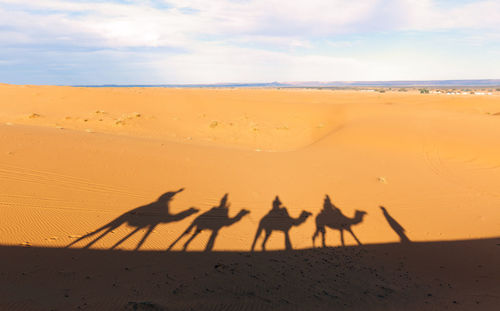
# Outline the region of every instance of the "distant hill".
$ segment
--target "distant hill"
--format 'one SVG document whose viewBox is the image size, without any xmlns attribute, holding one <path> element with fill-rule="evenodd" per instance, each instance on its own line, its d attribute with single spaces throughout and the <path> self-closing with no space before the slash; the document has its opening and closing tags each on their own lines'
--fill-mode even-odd
<svg viewBox="0 0 500 311">
<path fill-rule="evenodd" d="M 281 82 L 259 83 L 226 83 L 204 84 L 162 84 L 146 85 L 134 84 L 120 85 L 116 84 L 94 85 L 74 85 L 82 87 L 188 87 L 197 87 L 221 87 L 225 88 L 236 87 L 267 87 L 300 88 L 304 87 L 311 88 L 338 88 L 361 87 L 487 87 L 500 86 L 500 79 L 482 79 L 480 80 L 419 80 L 397 81 L 340 81 L 322 82 L 316 81 L 294 82 Z"/>
</svg>

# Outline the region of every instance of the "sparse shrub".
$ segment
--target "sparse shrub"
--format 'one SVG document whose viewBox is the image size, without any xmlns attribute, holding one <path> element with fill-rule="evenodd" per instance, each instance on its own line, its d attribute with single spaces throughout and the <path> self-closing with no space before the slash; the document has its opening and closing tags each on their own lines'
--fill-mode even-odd
<svg viewBox="0 0 500 311">
<path fill-rule="evenodd" d="M 500 91 L 500 88 L 496 88 L 496 91 Z"/>
<path fill-rule="evenodd" d="M 429 94 L 429 90 L 427 89 L 419 89 L 421 95 L 422 94 Z"/>
<path fill-rule="evenodd" d="M 382 89 L 377 91 L 380 93 L 385 93 L 386 91 Z"/>
<path fill-rule="evenodd" d="M 405 88 L 401 88 L 397 91 L 402 92 L 407 92 L 407 89 Z"/>
</svg>

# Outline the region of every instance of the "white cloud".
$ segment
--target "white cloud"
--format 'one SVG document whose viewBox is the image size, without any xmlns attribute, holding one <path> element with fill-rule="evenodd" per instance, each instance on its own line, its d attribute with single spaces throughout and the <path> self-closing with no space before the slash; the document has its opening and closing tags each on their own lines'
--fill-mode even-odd
<svg viewBox="0 0 500 311">
<path fill-rule="evenodd" d="M 158 67 L 158 74 L 169 83 L 194 83 L 237 82 L 242 83 L 270 81 L 306 81 L 377 80 L 396 80 L 427 79 L 430 71 L 436 70 L 441 71 L 444 66 L 439 67 L 440 60 L 432 60 L 425 56 L 415 56 L 410 62 L 406 56 L 394 57 L 387 59 L 362 59 L 354 57 L 340 57 L 317 54 L 299 55 L 291 53 L 257 50 L 253 49 L 207 43 L 199 45 L 189 53 L 173 55 L 164 60 L 153 61 Z M 451 78 L 445 74 L 439 78 Z M 463 72 L 471 67 L 462 67 Z"/>
<path fill-rule="evenodd" d="M 475 1 L 459 5 L 443 7 L 436 4 L 436 1 L 427 0 L 413 1 L 407 0 L 412 5 L 408 7 L 412 9 L 408 14 L 408 24 L 403 28 L 411 30 L 425 30 L 462 29 L 485 29 L 494 30 L 500 28 L 500 2 L 487 0 L 485 1 Z"/>
<path fill-rule="evenodd" d="M 90 48 L 110 51 L 132 49 L 133 53 L 122 55 L 123 67 L 138 63 L 137 58 L 146 58 L 147 62 L 142 66 L 164 82 L 198 82 L 294 80 L 350 80 L 427 78 L 422 66 L 407 66 L 404 55 L 399 62 L 395 56 L 389 59 L 362 57 L 360 39 L 355 36 L 376 33 L 396 33 L 402 31 L 432 32 L 447 30 L 465 31 L 481 33 L 476 37 L 466 36 L 461 39 L 465 45 L 481 45 L 488 41 L 500 42 L 497 32 L 500 27 L 500 1 L 480 0 L 466 3 L 443 5 L 435 0 L 263 0 L 143 0 L 120 2 L 116 1 L 24 0 L 0 0 L 0 47 L 40 46 L 60 52 Z M 328 53 L 340 49 L 358 51 L 357 56 L 345 57 Z M 175 51 L 151 53 L 148 50 L 160 47 Z M 413 77 L 406 74 L 412 70 L 416 73 Z M 420 58 L 420 62 L 427 63 L 428 59 Z M 19 57 L 12 55 L 19 62 Z M 323 42 L 320 48 L 318 42 Z"/>
<path fill-rule="evenodd" d="M 24 34 L 29 34 L 32 40 L 66 38 L 75 37 L 74 44 L 102 44 L 112 46 L 185 46 L 203 36 L 214 36 L 227 38 L 242 36 L 261 38 L 296 38 L 295 42 L 310 37 L 320 37 L 357 32 L 405 30 L 427 30 L 463 28 L 475 28 L 498 29 L 500 25 L 500 1 L 479 1 L 449 8 L 440 7 L 430 0 L 310 0 L 306 1 L 280 0 L 262 0 L 244 1 L 216 0 L 207 1 L 191 0 L 181 0 L 163 1 L 173 7 L 169 9 L 155 7 L 150 1 L 138 1 L 125 3 L 82 1 L 74 2 L 66 0 L 0 0 L 0 25 L 8 26 Z M 190 8 L 194 13 L 185 13 L 183 8 Z"/>
</svg>

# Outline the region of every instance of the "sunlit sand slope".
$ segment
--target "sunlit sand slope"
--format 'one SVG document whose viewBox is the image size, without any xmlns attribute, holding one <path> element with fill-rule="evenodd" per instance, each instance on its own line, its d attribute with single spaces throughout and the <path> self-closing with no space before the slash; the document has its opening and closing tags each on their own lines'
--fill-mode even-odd
<svg viewBox="0 0 500 311">
<path fill-rule="evenodd" d="M 270 210 L 277 194 L 291 217 L 297 218 L 304 209 L 313 214 L 289 230 L 292 248 L 311 248 L 316 216 L 322 209 L 326 193 L 342 212 L 360 243 L 393 242 L 403 235 L 413 241 L 446 240 L 497 237 L 500 233 L 500 97 L 425 95 L 413 93 L 366 93 L 351 91 L 236 89 L 79 88 L 63 87 L 0 86 L 0 244 L 62 247 L 74 242 L 71 247 L 142 249 L 166 250 L 199 215 L 218 205 L 224 194 L 228 192 L 229 211 L 225 218 L 212 217 L 209 226 L 221 227 L 213 243 L 213 250 L 250 250 L 260 219 Z M 187 250 L 202 250 L 207 246 L 211 232 L 205 229 L 191 241 Z M 274 232 L 267 243 L 267 249 L 282 249 L 285 245 L 283 233 Z M 326 245 L 340 246 L 339 231 L 326 229 Z M 157 201 L 162 194 L 182 188 L 182 192 L 170 196 L 167 201 Z M 189 238 L 186 234 L 171 250 L 180 250 Z M 357 244 L 350 233 L 345 233 L 345 244 Z M 356 210 L 368 212 L 362 219 L 353 219 Z M 244 208 L 251 214 L 233 219 Z M 169 213 L 157 208 L 168 203 Z M 255 249 L 260 250 L 263 237 L 259 238 Z M 102 231 L 80 239 L 102 227 Z M 199 212 L 188 213 L 192 206 Z M 126 213 L 138 207 L 144 207 L 132 213 Z"/>
<path fill-rule="evenodd" d="M 154 138 L 183 143 L 280 151 L 297 149 L 314 142 L 342 124 L 344 118 L 341 106 L 331 104 L 319 93 L 298 91 L 284 96 L 275 90 L 189 89 L 142 88 L 85 88 L 63 87 L 1 86 L 0 100 L 3 104 L 0 118 L 20 124 L 39 125 L 55 128 L 67 128 L 90 132 L 94 131 L 147 138 Z"/>
</svg>

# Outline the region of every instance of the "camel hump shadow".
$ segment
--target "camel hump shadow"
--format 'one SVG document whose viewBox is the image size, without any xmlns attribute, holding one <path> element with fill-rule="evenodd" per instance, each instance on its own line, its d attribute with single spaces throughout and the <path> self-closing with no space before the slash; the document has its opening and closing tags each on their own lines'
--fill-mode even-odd
<svg viewBox="0 0 500 311">
<path fill-rule="evenodd" d="M 400 242 L 403 243 L 410 243 L 411 241 L 406 234 L 406 231 L 404 227 L 392 217 L 384 206 L 379 206 L 385 218 L 389 225 L 392 229 L 398 236 L 400 238 Z"/>
<path fill-rule="evenodd" d="M 289 214 L 287 208 L 283 206 L 278 196 L 276 196 L 272 204 L 272 208 L 260 221 L 254 240 L 251 247 L 251 251 L 254 251 L 256 243 L 263 230 L 265 234 L 262 243 L 262 250 L 266 251 L 266 244 L 273 231 L 282 231 L 285 235 L 285 250 L 293 250 L 290 239 L 289 232 L 292 227 L 300 225 L 306 221 L 308 217 L 312 215 L 309 211 L 302 211 L 299 217 L 293 219 Z"/>
<path fill-rule="evenodd" d="M 152 232 L 159 224 L 180 221 L 200 211 L 192 207 L 179 213 L 174 214 L 170 213 L 170 204 L 176 194 L 182 192 L 184 188 L 174 191 L 170 191 L 163 194 L 155 201 L 146 205 L 141 206 L 131 210 L 119 216 L 113 220 L 99 228 L 89 233 L 82 236 L 65 247 L 67 248 L 85 239 L 93 237 L 100 233 L 102 233 L 83 247 L 89 248 L 98 241 L 122 225 L 124 224 L 136 228 L 113 245 L 110 249 L 114 249 L 131 237 L 141 229 L 146 229 L 146 232 L 135 248 L 136 251 L 141 247 Z"/>
<path fill-rule="evenodd" d="M 194 231 L 190 238 L 184 243 L 182 250 L 186 251 L 188 246 L 194 239 L 198 235 L 205 230 L 211 231 L 211 235 L 205 247 L 205 251 L 212 251 L 219 232 L 223 227 L 228 227 L 238 222 L 246 215 L 250 213 L 250 210 L 242 209 L 233 217 L 229 217 L 229 208 L 230 204 L 227 202 L 228 198 L 228 192 L 220 199 L 220 204 L 203 213 L 196 217 L 184 232 L 168 247 L 167 251 L 169 251 L 185 236 Z"/>
<path fill-rule="evenodd" d="M 317 216 L 315 220 L 316 224 L 316 230 L 312 236 L 313 248 L 315 245 L 315 240 L 320 233 L 322 237 L 322 246 L 326 247 L 325 241 L 326 227 L 340 231 L 340 237 L 342 246 L 345 246 L 344 235 L 344 230 L 350 233 L 358 244 L 358 245 L 362 245 L 362 244 L 352 230 L 351 226 L 361 223 L 364 217 L 367 213 L 364 211 L 356 210 L 353 218 L 345 216 L 340 209 L 333 204 L 329 196 L 325 195 L 323 206 L 323 208 Z"/>
</svg>

